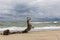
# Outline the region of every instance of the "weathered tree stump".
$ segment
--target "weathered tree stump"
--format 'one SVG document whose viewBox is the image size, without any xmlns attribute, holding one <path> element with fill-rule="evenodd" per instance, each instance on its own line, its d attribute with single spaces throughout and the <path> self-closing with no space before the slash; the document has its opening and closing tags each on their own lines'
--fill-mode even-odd
<svg viewBox="0 0 60 40">
<path fill-rule="evenodd" d="M 21 32 L 24 33 L 28 33 L 28 31 L 30 31 L 32 27 L 32 25 L 30 23 L 31 18 L 29 17 L 27 17 L 27 28 L 23 31 Z"/>
<path fill-rule="evenodd" d="M 10 32 L 8 29 L 4 31 L 3 30 L 3 35 L 8 35 Z"/>
<path fill-rule="evenodd" d="M 9 29 L 8 29 L 4 31 L 3 30 L 3 35 L 6 35 L 18 33 L 28 33 L 28 31 L 30 31 L 32 27 L 32 25 L 30 23 L 31 18 L 29 17 L 27 17 L 27 28 L 23 31 L 20 32 L 16 31 L 18 32 L 13 32 L 11 33 Z"/>
</svg>

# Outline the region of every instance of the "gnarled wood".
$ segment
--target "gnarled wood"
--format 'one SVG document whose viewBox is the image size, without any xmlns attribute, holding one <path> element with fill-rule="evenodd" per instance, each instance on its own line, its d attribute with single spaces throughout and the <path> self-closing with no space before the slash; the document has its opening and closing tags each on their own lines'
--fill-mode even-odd
<svg viewBox="0 0 60 40">
<path fill-rule="evenodd" d="M 23 31 L 22 32 L 22 33 L 26 33 L 31 30 L 32 26 L 30 23 L 31 18 L 29 17 L 27 17 L 27 28 Z"/>
<path fill-rule="evenodd" d="M 4 31 L 3 34 L 4 35 L 8 35 L 10 32 L 8 29 Z"/>
<path fill-rule="evenodd" d="M 27 28 L 23 31 L 22 32 L 16 31 L 18 32 L 13 32 L 11 33 L 9 29 L 8 29 L 4 31 L 3 30 L 3 35 L 13 34 L 18 33 L 28 33 L 28 31 L 30 31 L 32 27 L 32 25 L 30 23 L 31 18 L 29 17 L 27 17 Z"/>
</svg>

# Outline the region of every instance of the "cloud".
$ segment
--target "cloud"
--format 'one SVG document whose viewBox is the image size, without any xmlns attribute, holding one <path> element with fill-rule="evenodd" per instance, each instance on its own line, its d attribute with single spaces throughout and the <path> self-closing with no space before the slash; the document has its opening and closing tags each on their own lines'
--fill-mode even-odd
<svg viewBox="0 0 60 40">
<path fill-rule="evenodd" d="M 9 20 L 7 19 L 11 20 L 9 19 L 13 20 L 17 19 L 15 20 L 22 20 L 23 18 L 23 20 L 28 16 L 29 16 L 33 18 L 43 18 L 47 17 L 50 18 L 54 18 L 55 17 L 60 18 L 60 0 L 0 0 L 0 15 L 1 19 L 4 18 L 2 19 Z"/>
</svg>

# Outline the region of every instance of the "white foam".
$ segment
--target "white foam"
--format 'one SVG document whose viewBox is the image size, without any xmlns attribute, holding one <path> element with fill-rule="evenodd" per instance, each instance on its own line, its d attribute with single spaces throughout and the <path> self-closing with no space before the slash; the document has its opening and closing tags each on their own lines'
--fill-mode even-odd
<svg viewBox="0 0 60 40">
<path fill-rule="evenodd" d="M 60 26 L 56 27 L 57 26 L 52 26 L 48 27 L 36 27 L 30 31 L 36 31 L 47 30 L 60 30 Z"/>
<path fill-rule="evenodd" d="M 30 22 L 34 24 L 45 23 L 52 23 L 50 22 Z"/>
<path fill-rule="evenodd" d="M 12 32 L 22 31 L 26 29 L 26 27 L 17 27 L 13 26 L 13 27 L 1 28 L 0 29 L 0 33 L 3 33 L 3 31 L 9 29 L 11 33 Z"/>
<path fill-rule="evenodd" d="M 53 23 L 58 23 L 58 21 L 54 21 Z"/>
<path fill-rule="evenodd" d="M 56 27 L 57 26 L 52 26 L 48 27 L 35 27 L 30 30 L 32 31 L 36 31 L 47 30 L 60 30 L 60 26 Z M 0 33 L 3 33 L 3 31 L 9 29 L 11 33 L 12 32 L 22 31 L 26 29 L 26 27 L 17 27 L 13 26 L 13 27 L 1 28 L 0 29 Z"/>
<path fill-rule="evenodd" d="M 45 23 L 58 23 L 58 21 L 54 21 L 52 22 L 30 22 L 34 24 Z"/>
</svg>

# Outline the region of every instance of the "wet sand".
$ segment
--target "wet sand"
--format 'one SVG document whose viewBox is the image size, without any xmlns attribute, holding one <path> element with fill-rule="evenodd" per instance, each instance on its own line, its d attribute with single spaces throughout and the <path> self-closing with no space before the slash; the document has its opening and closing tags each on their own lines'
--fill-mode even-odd
<svg viewBox="0 0 60 40">
<path fill-rule="evenodd" d="M 4 35 L 0 35 L 0 40 L 60 40 L 60 30 L 56 30 L 58 31 L 42 31 L 36 32 L 32 32 L 21 34 L 16 34 Z"/>
</svg>

